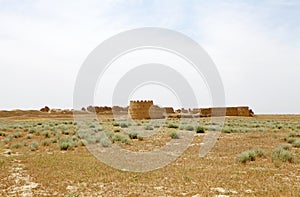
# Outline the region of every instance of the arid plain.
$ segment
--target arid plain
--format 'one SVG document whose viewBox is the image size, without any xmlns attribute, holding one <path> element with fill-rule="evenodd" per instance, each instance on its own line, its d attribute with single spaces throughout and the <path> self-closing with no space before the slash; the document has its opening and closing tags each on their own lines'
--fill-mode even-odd
<svg viewBox="0 0 300 197">
<path fill-rule="evenodd" d="M 125 119 L 116 119 L 110 114 L 98 114 L 96 119 L 92 121 L 81 123 L 74 121 L 72 113 L 48 113 L 37 111 L 1 111 L 0 118 L 0 196 L 196 196 L 300 196 L 300 115 L 256 115 L 252 117 L 226 117 L 222 131 L 214 147 L 205 158 L 199 158 L 199 151 L 205 135 L 211 131 L 210 118 L 179 118 L 175 115 L 161 120 L 143 120 L 129 121 Z M 149 151 L 162 146 L 172 139 L 181 138 L 180 132 L 194 132 L 194 138 L 188 149 L 175 161 L 164 167 L 153 171 L 142 173 L 121 171 L 102 163 L 89 152 L 85 145 L 89 143 L 100 144 L 105 147 L 113 143 L 133 151 Z M 92 130 L 95 134 L 105 132 L 111 142 L 104 141 L 97 139 L 97 135 L 82 139 L 79 134 L 85 130 Z M 138 132 L 157 131 L 154 135 L 147 137 L 141 137 Z"/>
</svg>

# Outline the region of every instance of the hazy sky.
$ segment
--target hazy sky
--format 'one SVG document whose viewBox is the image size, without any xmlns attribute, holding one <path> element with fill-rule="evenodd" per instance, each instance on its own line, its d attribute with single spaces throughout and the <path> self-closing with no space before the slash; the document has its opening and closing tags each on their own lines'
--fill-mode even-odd
<svg viewBox="0 0 300 197">
<path fill-rule="evenodd" d="M 91 51 L 104 40 L 123 31 L 141 27 L 163 27 L 178 31 L 197 41 L 210 55 L 219 70 L 225 89 L 227 106 L 248 105 L 257 113 L 300 113 L 300 2 L 296 0 L 269 0 L 237 1 L 215 0 L 211 1 L 191 0 L 180 1 L 156 0 L 105 1 L 93 0 L 86 1 L 82 0 L 46 0 L 40 1 L 0 0 L 0 109 L 39 108 L 45 105 L 57 108 L 73 108 L 73 91 L 76 77 L 81 65 Z M 175 101 L 171 97 L 168 102 L 169 93 L 155 94 L 146 93 L 136 92 L 135 98 L 151 96 L 162 105 L 174 105 Z M 208 102 L 203 100 L 203 106 L 207 106 Z M 105 101 L 101 105 L 110 104 Z M 100 97 L 105 94 L 99 93 Z"/>
</svg>

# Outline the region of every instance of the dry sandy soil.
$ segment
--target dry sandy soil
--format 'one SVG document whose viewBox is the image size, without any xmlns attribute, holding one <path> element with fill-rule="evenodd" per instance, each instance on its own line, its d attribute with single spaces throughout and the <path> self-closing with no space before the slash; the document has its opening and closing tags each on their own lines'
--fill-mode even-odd
<svg viewBox="0 0 300 197">
<path fill-rule="evenodd" d="M 128 172 L 115 169 L 101 162 L 88 151 L 85 145 L 89 143 L 100 143 L 104 146 L 109 145 L 101 141 L 93 140 L 97 135 L 83 138 L 79 133 L 88 130 L 92 130 L 97 134 L 97 132 L 106 132 L 114 143 L 126 149 L 134 151 L 149 151 L 161 146 L 171 140 L 171 134 L 194 129 L 199 120 L 189 119 L 182 119 L 181 123 L 176 119 L 171 119 L 164 121 L 138 121 L 130 124 L 127 120 L 112 121 L 111 117 L 100 117 L 100 121 L 95 121 L 84 123 L 74 122 L 72 115 L 45 115 L 36 112 L 20 113 L 5 113 L 0 115 L 0 196 L 195 196 L 300 196 L 300 144 L 296 144 L 300 141 L 300 115 L 259 115 L 250 118 L 236 117 L 227 117 L 223 131 L 219 137 L 216 144 L 206 157 L 202 158 L 198 157 L 200 147 L 206 134 L 210 132 L 209 119 L 201 119 L 200 123 L 206 133 L 194 133 L 195 137 L 187 150 L 173 162 L 162 168 L 153 171 L 141 173 L 137 172 Z M 151 131 L 157 131 L 154 135 L 137 139 L 131 139 L 128 134 Z M 248 151 L 261 154 L 249 156 L 249 152 L 243 152 Z M 276 151 L 281 150 L 282 155 L 276 155 Z"/>
</svg>

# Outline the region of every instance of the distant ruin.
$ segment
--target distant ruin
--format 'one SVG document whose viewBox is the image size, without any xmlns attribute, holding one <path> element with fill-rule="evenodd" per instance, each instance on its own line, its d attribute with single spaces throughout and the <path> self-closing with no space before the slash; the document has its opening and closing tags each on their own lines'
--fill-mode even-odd
<svg viewBox="0 0 300 197">
<path fill-rule="evenodd" d="M 210 117 L 215 116 L 213 117 L 220 116 L 224 116 L 222 115 L 229 116 L 242 116 L 249 117 L 254 116 L 254 112 L 246 106 L 241 106 L 239 107 L 230 107 L 204 108 L 200 108 L 199 110 L 201 118 L 202 117 Z"/>
<path fill-rule="evenodd" d="M 130 105 L 125 107 L 115 106 L 111 107 L 103 106 L 105 107 L 97 106 L 93 106 L 83 107 L 80 111 L 76 111 L 76 113 L 95 113 L 103 115 L 109 115 L 124 116 L 129 115 L 131 119 L 135 120 L 150 119 L 162 119 L 167 117 L 178 118 L 208 117 L 227 116 L 237 116 L 250 117 L 254 116 L 254 112 L 248 106 L 228 107 L 201 108 L 187 109 L 182 108 L 175 110 L 171 107 L 159 107 L 158 105 L 154 105 L 154 102 L 151 100 L 138 100 L 136 101 L 130 101 Z M 50 114 L 73 114 L 74 110 L 51 109 L 46 106 L 39 111 L 41 112 L 47 112 Z"/>
<path fill-rule="evenodd" d="M 159 107 L 159 106 L 154 105 L 152 100 L 147 101 L 146 100 L 142 101 L 130 101 L 130 106 L 129 104 L 128 112 L 132 120 L 141 119 L 159 119 L 164 118 L 164 114 L 165 110 L 164 109 Z"/>
</svg>

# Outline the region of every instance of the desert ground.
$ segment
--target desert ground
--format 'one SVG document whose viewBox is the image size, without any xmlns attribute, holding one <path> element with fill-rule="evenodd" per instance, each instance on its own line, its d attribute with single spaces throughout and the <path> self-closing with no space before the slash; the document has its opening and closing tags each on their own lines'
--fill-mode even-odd
<svg viewBox="0 0 300 197">
<path fill-rule="evenodd" d="M 165 120 L 143 120 L 131 122 L 122 119 L 114 120 L 112 116 L 105 114 L 92 121 L 86 122 L 75 122 L 72 114 L 51 115 L 47 113 L 28 111 L 13 111 L 0 113 L 0 196 L 195 196 L 300 196 L 300 115 L 256 115 L 252 117 L 226 117 L 223 129 L 213 149 L 203 158 L 199 158 L 199 150 L 205 136 L 210 130 L 210 118 L 169 118 Z M 162 168 L 147 172 L 130 172 L 115 169 L 103 163 L 91 154 L 85 146 L 89 143 L 99 143 L 103 146 L 110 146 L 109 142 L 98 140 L 96 133 L 105 132 L 113 144 L 117 144 L 123 148 L 134 151 L 149 151 L 161 146 L 172 139 L 181 138 L 180 132 L 194 132 L 194 138 L 187 150 L 173 162 Z M 80 133 L 91 129 L 95 135 L 82 138 Z M 138 132 L 156 131 L 156 134 L 146 137 L 141 137 Z"/>
</svg>

